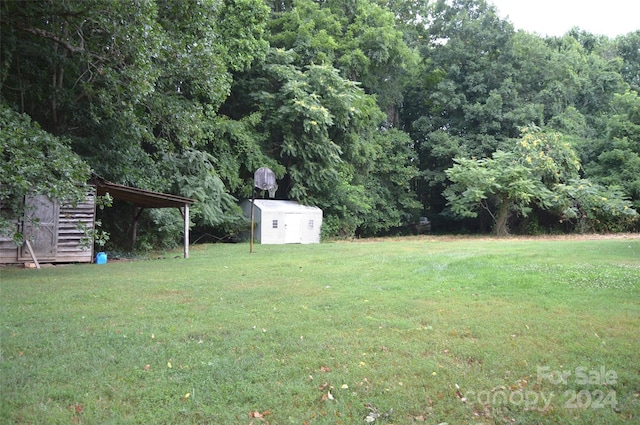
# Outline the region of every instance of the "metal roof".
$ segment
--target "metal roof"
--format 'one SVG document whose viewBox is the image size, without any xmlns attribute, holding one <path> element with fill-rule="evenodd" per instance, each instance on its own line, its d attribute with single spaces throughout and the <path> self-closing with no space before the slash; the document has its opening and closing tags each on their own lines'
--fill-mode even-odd
<svg viewBox="0 0 640 425">
<path fill-rule="evenodd" d="M 323 212 L 319 207 L 302 205 L 296 201 L 288 200 L 260 199 L 255 199 L 255 206 L 259 208 L 263 211 L 273 211 L 296 212 L 302 213 L 303 212 Z M 247 200 L 250 202 L 252 200 Z"/>
<path fill-rule="evenodd" d="M 110 182 L 98 176 L 94 176 L 91 181 L 96 187 L 97 195 L 102 196 L 108 192 L 114 199 L 130 202 L 139 207 L 144 208 L 167 208 L 172 207 L 181 208 L 186 204 L 190 205 L 197 202 L 193 199 L 175 195 L 146 190 L 118 184 Z"/>
</svg>

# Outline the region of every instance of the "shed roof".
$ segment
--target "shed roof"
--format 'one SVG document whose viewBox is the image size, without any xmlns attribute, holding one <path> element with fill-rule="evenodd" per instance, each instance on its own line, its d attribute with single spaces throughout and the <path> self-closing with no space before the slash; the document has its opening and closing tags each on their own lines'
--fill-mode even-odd
<svg viewBox="0 0 640 425">
<path fill-rule="evenodd" d="M 314 206 L 308 206 L 300 204 L 296 201 L 288 200 L 260 199 L 256 199 L 254 205 L 259 208 L 263 211 L 270 211 L 274 212 L 278 211 L 291 213 L 294 212 L 300 213 L 311 212 L 321 212 L 321 208 Z"/>
<path fill-rule="evenodd" d="M 181 208 L 186 204 L 191 205 L 196 202 L 193 199 L 175 195 L 151 191 L 118 184 L 110 182 L 101 177 L 94 176 L 92 182 L 96 187 L 97 194 L 101 196 L 108 192 L 114 199 L 116 199 L 130 202 L 139 207 L 146 208 L 165 208 L 172 207 Z"/>
</svg>

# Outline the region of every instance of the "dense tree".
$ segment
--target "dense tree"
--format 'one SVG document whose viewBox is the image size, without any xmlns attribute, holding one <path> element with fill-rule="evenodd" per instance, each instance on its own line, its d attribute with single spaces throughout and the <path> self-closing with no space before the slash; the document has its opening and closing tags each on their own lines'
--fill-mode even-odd
<svg viewBox="0 0 640 425">
<path fill-rule="evenodd" d="M 524 32 L 515 32 L 509 23 L 497 17 L 495 9 L 482 0 L 460 0 L 451 2 L 438 1 L 434 6 L 428 30 L 431 42 L 422 45 L 423 65 L 415 76 L 414 83 L 406 89 L 404 106 L 401 114 L 403 126 L 412 136 L 419 159 L 420 176 L 415 184 L 416 190 L 427 211 L 432 215 L 446 211 L 446 200 L 442 195 L 449 184 L 444 171 L 453 165 L 453 157 L 490 157 L 495 150 L 511 151 L 522 126 L 533 124 L 563 132 L 579 153 L 588 173 L 611 141 L 607 115 L 613 114 L 617 96 L 625 92 L 627 86 L 621 73 L 624 63 L 618 53 L 624 37 L 615 43 L 610 39 L 575 29 L 562 37 L 543 38 Z"/>
<path fill-rule="evenodd" d="M 375 5 L 360 1 L 348 5 L 337 2 L 320 4 L 307 0 L 299 0 L 286 7 L 275 8 L 267 37 L 272 47 L 265 63 L 256 65 L 250 72 L 237 74 L 235 88 L 221 112 L 234 120 L 243 120 L 248 116 L 259 116 L 254 130 L 260 135 L 262 150 L 285 168 L 281 176 L 280 195 L 321 206 L 326 214 L 324 234 L 352 235 L 357 229 L 366 234 L 401 225 L 418 213 L 409 185 L 413 174 L 411 141 L 395 132 L 385 130 L 389 125 L 389 114 L 386 119 L 379 106 L 391 104 L 370 94 L 384 86 L 370 79 L 361 84 L 363 72 L 379 78 L 392 71 L 386 65 L 403 68 L 402 54 L 410 55 L 394 25 L 393 15 Z M 356 55 L 359 61 L 359 67 L 351 68 Z M 399 81 L 397 71 L 392 80 Z"/>
<path fill-rule="evenodd" d="M 30 115 L 46 130 L 57 135 L 66 135 L 73 138 L 75 148 L 82 154 L 99 151 L 104 155 L 98 155 L 103 163 L 128 165 L 121 171 L 124 176 L 134 174 L 136 169 L 149 169 L 150 163 L 139 145 L 146 132 L 135 116 L 135 106 L 153 91 L 154 78 L 158 74 L 152 63 L 162 41 L 153 22 L 157 12 L 153 2 L 117 2 L 94 0 L 83 2 L 73 1 L 3 2 L 2 21 L 2 48 L 3 54 L 2 95 L 11 103 Z M 120 160 L 107 161 L 119 152 Z"/>
<path fill-rule="evenodd" d="M 153 190 L 188 189 L 174 181 L 175 171 L 162 164 L 167 155 L 182 156 L 208 145 L 216 134 L 211 129 L 217 110 L 229 93 L 232 79 L 231 72 L 244 69 L 254 60 L 264 55 L 267 45 L 262 36 L 268 10 L 260 0 L 190 1 L 177 3 L 172 1 L 65 0 L 33 2 L 7 1 L 2 4 L 2 56 L 1 93 L 5 100 L 31 116 L 48 132 L 69 137 L 75 151 L 85 158 L 96 172 L 114 181 Z M 191 179 L 189 191 L 205 193 L 209 203 L 223 200 L 227 189 L 221 186 L 207 186 L 203 180 Z M 202 160 L 206 155 L 195 155 Z M 221 202 L 217 208 L 226 208 Z"/>
<path fill-rule="evenodd" d="M 540 112 L 520 102 L 516 89 L 512 41 L 514 30 L 508 22 L 500 20 L 494 8 L 483 1 L 461 0 L 450 3 L 440 1 L 435 4 L 428 30 L 429 42 L 422 45 L 423 64 L 407 89 L 401 116 L 403 125 L 414 141 L 419 160 L 420 175 L 414 186 L 429 215 L 444 211 L 446 202 L 442 194 L 447 185 L 444 171 L 452 165 L 454 156 L 487 156 L 510 137 L 517 137 L 519 127 L 535 121 Z"/>
<path fill-rule="evenodd" d="M 585 174 L 594 180 L 608 186 L 619 186 L 627 196 L 631 198 L 635 208 L 640 208 L 640 98 L 636 92 L 629 91 L 623 94 L 616 94 L 612 103 L 612 111 L 604 120 L 606 124 L 606 132 L 603 138 L 583 142 L 581 149 L 588 153 L 588 161 L 585 165 Z"/>
<path fill-rule="evenodd" d="M 274 10 L 274 15 L 270 23 L 270 35 L 269 40 L 272 46 L 292 50 L 296 54 L 295 63 L 300 66 L 312 64 L 330 64 L 341 71 L 345 78 L 359 82 L 367 94 L 375 94 L 379 107 L 387 113 L 387 120 L 390 125 L 398 125 L 398 108 L 402 101 L 402 88 L 406 81 L 408 70 L 412 68 L 417 58 L 403 40 L 403 35 L 392 12 L 368 0 L 315 2 L 311 0 L 295 0 L 290 9 Z"/>
<path fill-rule="evenodd" d="M 462 217 L 476 217 L 479 210 L 485 210 L 494 221 L 493 232 L 498 235 L 509 234 L 509 220 L 512 215 L 528 216 L 534 206 L 540 209 L 556 209 L 560 220 L 577 219 L 582 229 L 597 230 L 593 223 L 604 220 L 609 224 L 620 216 L 632 218 L 638 216 L 619 191 L 609 189 L 579 178 L 580 163 L 576 153 L 560 134 L 545 133 L 533 128 L 525 128 L 521 139 L 508 151 L 497 150 L 490 158 L 474 159 L 456 158 L 454 166 L 446 171 L 448 178 L 454 183 L 445 191 L 452 213 Z"/>
<path fill-rule="evenodd" d="M 267 44 L 261 37 L 267 10 L 260 1 L 191 1 L 178 3 L 170 1 L 67 0 L 34 2 L 7 1 L 3 11 L 2 40 L 3 60 L 2 95 L 36 119 L 48 131 L 73 137 L 78 151 L 90 158 L 97 171 L 114 180 L 146 186 L 162 184 L 148 175 L 158 174 L 154 165 L 164 151 L 197 145 L 203 137 L 199 124 L 207 118 L 203 113 L 205 106 L 215 111 L 228 95 L 231 82 L 230 71 L 242 69 L 263 53 Z"/>
<path fill-rule="evenodd" d="M 619 54 L 623 61 L 623 65 L 620 73 L 633 91 L 640 92 L 640 30 L 635 31 L 616 38 L 617 48 Z"/>
<path fill-rule="evenodd" d="M 377 106 L 373 97 L 366 94 L 356 83 L 342 77 L 338 70 L 329 65 L 309 65 L 302 69 L 294 65 L 296 57 L 295 52 L 273 49 L 265 65 L 256 67 L 238 80 L 238 90 L 245 95 L 241 97 L 233 95 L 223 109 L 237 114 L 243 110 L 246 115 L 259 115 L 261 119 L 254 128 L 261 136 L 261 149 L 280 164 L 275 170 L 281 179 L 279 192 L 281 196 L 321 206 L 327 216 L 325 231 L 329 234 L 351 235 L 363 223 L 384 228 L 396 226 L 409 219 L 414 210 L 405 208 L 412 202 L 408 183 L 412 175 L 410 141 L 378 126 L 385 117 Z M 393 161 L 378 177 L 377 161 L 389 163 L 391 157 Z M 378 188 L 370 187 L 377 178 Z M 390 180 L 378 180 L 385 175 Z"/>
<path fill-rule="evenodd" d="M 25 211 L 24 198 L 28 195 L 44 195 L 51 199 L 55 199 L 73 204 L 85 199 L 87 192 L 86 182 L 89 177 L 89 166 L 71 150 L 68 140 L 57 137 L 43 130 L 25 114 L 20 114 L 4 104 L 0 104 L 0 235 L 7 235 L 20 242 L 22 237 L 14 220 L 18 217 L 22 217 Z"/>
</svg>

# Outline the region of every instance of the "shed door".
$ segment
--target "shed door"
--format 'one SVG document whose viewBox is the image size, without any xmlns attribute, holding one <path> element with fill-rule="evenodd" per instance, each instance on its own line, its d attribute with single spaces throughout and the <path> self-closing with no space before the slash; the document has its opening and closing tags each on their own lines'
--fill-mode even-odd
<svg viewBox="0 0 640 425">
<path fill-rule="evenodd" d="M 51 201 L 46 196 L 41 195 L 37 196 L 28 196 L 25 200 L 26 208 L 23 226 L 24 237 L 30 240 L 35 255 L 38 260 L 55 259 L 57 242 L 58 214 L 58 206 L 57 202 Z M 27 246 L 23 246 L 20 251 L 20 260 L 29 260 L 31 257 L 26 247 Z"/>
<path fill-rule="evenodd" d="M 294 213 L 286 213 L 285 216 L 285 243 L 301 243 L 302 239 L 301 228 L 302 218 L 302 214 Z"/>
</svg>

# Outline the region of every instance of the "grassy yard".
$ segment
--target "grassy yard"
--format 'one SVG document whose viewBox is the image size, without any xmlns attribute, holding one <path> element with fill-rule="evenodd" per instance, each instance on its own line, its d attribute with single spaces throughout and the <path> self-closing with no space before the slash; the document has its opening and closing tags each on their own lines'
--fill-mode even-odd
<svg viewBox="0 0 640 425">
<path fill-rule="evenodd" d="M 0 424 L 443 424 L 620 424 L 640 421 L 640 236 L 592 239 L 500 239 L 416 238 L 279 246 L 257 245 L 252 255 L 247 244 L 194 246 L 187 261 L 177 253 L 146 261 L 110 262 L 105 265 L 73 265 L 35 270 L 0 268 Z"/>
</svg>

